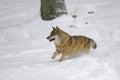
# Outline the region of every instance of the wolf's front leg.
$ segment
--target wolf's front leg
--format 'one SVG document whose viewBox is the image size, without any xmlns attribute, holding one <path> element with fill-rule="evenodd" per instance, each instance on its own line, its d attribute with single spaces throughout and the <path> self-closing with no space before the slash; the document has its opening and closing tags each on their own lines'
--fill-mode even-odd
<svg viewBox="0 0 120 80">
<path fill-rule="evenodd" d="M 62 55 L 59 61 L 60 62 L 61 62 L 65 59 L 66 53 L 62 53 Z"/>
<path fill-rule="evenodd" d="M 51 58 L 54 59 L 57 55 L 61 54 L 56 50 Z"/>
</svg>

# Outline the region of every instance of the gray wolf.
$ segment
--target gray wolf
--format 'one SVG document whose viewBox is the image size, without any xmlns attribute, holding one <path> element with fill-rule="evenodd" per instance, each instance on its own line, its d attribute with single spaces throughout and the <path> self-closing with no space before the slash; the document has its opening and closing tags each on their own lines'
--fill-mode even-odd
<svg viewBox="0 0 120 80">
<path fill-rule="evenodd" d="M 89 53 L 89 52 L 92 46 L 93 49 L 96 49 L 97 46 L 94 40 L 84 36 L 72 36 L 67 33 L 64 31 L 57 27 L 55 29 L 53 26 L 53 29 L 50 34 L 47 38 L 49 41 L 54 41 L 56 50 L 53 54 L 52 59 L 54 59 L 57 55 L 62 54 L 60 59 L 59 62 L 62 62 L 65 58 L 67 56 L 71 55 L 75 55 L 80 52 Z"/>
</svg>

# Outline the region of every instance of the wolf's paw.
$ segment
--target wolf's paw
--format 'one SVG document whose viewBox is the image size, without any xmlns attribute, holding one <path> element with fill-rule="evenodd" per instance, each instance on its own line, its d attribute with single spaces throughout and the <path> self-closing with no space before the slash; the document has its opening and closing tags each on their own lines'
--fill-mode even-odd
<svg viewBox="0 0 120 80">
<path fill-rule="evenodd" d="M 63 62 L 64 61 L 60 59 L 59 62 Z"/>
<path fill-rule="evenodd" d="M 51 59 L 55 59 L 54 55 L 53 57 L 52 55 Z"/>
</svg>

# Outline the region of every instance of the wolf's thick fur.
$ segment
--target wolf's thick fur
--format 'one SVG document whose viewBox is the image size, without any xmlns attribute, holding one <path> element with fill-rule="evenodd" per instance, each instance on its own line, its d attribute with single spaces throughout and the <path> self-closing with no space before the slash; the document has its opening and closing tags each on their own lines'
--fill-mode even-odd
<svg viewBox="0 0 120 80">
<path fill-rule="evenodd" d="M 58 27 L 54 28 L 53 26 L 53 30 L 50 35 L 49 37 L 48 35 L 47 39 L 50 41 L 54 41 L 56 49 L 56 50 L 53 55 L 52 58 L 53 59 L 59 54 L 61 53 L 62 55 L 59 61 L 61 61 L 59 62 L 63 61 L 66 56 L 78 54 L 76 53 L 81 52 L 89 53 L 91 46 L 94 50 L 97 46 L 94 40 L 91 39 L 87 37 L 83 36 L 72 36 L 65 32 L 59 28 Z"/>
</svg>

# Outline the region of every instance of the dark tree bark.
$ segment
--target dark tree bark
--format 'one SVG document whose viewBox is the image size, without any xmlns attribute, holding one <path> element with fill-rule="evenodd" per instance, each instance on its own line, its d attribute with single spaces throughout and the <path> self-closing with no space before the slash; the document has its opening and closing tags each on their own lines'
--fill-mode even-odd
<svg viewBox="0 0 120 80">
<path fill-rule="evenodd" d="M 51 20 L 64 14 L 67 14 L 66 6 L 65 5 L 65 1 L 63 0 L 41 0 L 41 16 L 43 20 Z"/>
</svg>

